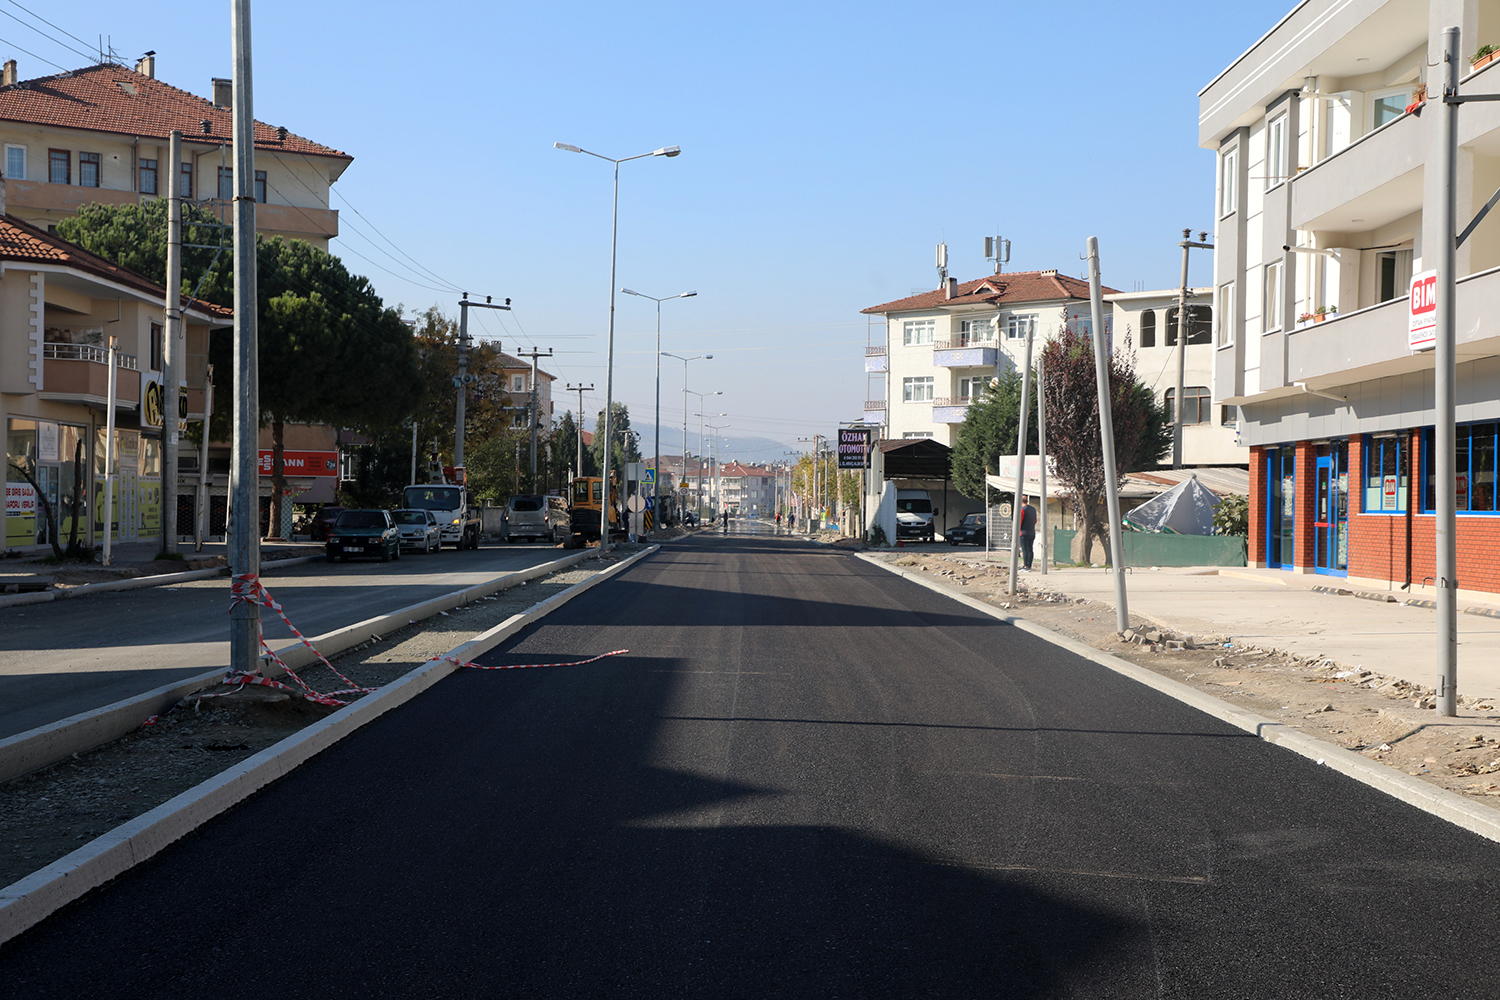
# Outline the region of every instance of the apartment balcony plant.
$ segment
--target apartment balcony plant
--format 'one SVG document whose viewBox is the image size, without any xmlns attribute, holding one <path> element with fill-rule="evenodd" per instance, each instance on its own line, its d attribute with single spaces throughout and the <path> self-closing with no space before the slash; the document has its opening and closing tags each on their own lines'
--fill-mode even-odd
<svg viewBox="0 0 1500 1000">
<path fill-rule="evenodd" d="M 1327 306 L 1319 305 L 1314 310 L 1298 315 L 1298 329 L 1318 323 L 1322 323 L 1330 316 L 1335 316 L 1339 313 L 1337 306 Z"/>
<path fill-rule="evenodd" d="M 1494 45 L 1486 44 L 1480 47 L 1471 59 L 1471 72 L 1476 71 L 1483 67 L 1493 60 L 1500 51 Z"/>
</svg>

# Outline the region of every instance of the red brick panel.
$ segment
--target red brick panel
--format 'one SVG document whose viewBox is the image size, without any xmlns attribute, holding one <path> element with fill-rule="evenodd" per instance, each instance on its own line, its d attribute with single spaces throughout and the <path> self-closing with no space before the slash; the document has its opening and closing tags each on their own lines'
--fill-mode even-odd
<svg viewBox="0 0 1500 1000">
<path fill-rule="evenodd" d="M 1314 565 L 1315 535 L 1313 524 L 1315 520 L 1316 480 L 1316 446 L 1305 442 L 1297 442 L 1296 447 L 1295 469 L 1296 487 L 1295 541 L 1293 565 L 1298 568 L 1312 569 Z"/>
<path fill-rule="evenodd" d="M 1266 562 L 1266 550 L 1267 512 L 1265 508 L 1266 496 L 1266 460 L 1264 447 L 1252 446 L 1250 450 L 1249 471 L 1249 530 L 1248 547 L 1249 559 L 1252 564 Z"/>
</svg>

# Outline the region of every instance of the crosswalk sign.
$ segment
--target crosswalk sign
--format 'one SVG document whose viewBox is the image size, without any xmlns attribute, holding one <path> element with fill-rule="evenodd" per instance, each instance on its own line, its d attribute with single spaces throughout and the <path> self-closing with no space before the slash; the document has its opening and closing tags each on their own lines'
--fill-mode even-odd
<svg viewBox="0 0 1500 1000">
<path fill-rule="evenodd" d="M 656 472 L 654 468 L 648 468 L 644 470 L 642 482 L 645 485 L 654 485 L 656 481 Z"/>
</svg>

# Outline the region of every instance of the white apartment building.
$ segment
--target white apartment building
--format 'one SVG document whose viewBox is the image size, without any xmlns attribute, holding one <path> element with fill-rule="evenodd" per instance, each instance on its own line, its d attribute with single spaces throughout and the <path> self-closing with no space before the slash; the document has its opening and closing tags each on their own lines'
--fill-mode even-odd
<svg viewBox="0 0 1500 1000">
<path fill-rule="evenodd" d="M 1438 144 L 1438 106 L 1422 114 L 1428 76 L 1439 86 L 1443 28 L 1459 26 L 1464 55 L 1500 41 L 1500 0 L 1305 0 L 1200 92 L 1200 145 L 1217 153 L 1215 386 L 1221 403 L 1239 407 L 1241 439 L 1252 449 L 1251 559 L 1257 564 L 1360 579 L 1384 587 L 1431 577 L 1435 489 L 1455 489 L 1459 505 L 1458 545 L 1463 589 L 1500 592 L 1500 564 L 1479 554 L 1500 545 L 1495 484 L 1500 422 L 1500 342 L 1491 319 L 1500 312 L 1500 216 L 1491 216 L 1457 249 L 1458 421 L 1457 483 L 1435 484 L 1429 460 L 1433 412 L 1433 355 L 1408 348 L 1409 277 L 1433 266 L 1444 180 L 1426 167 Z M 1472 103 L 1461 106 L 1456 195 L 1461 229 L 1500 186 L 1500 104 Z M 1500 94 L 1500 73 L 1464 60 L 1460 88 L 1464 94 Z"/>
<path fill-rule="evenodd" d="M 1024 366 L 1026 331 L 1035 329 L 1034 355 L 1067 324 L 1087 335 L 1092 329 L 1088 282 L 1048 270 L 995 275 L 961 284 L 951 278 L 946 287 L 862 310 L 885 318 L 886 341 L 866 348 L 866 369 L 874 389 L 865 407 L 865 420 L 885 425 L 882 436 L 889 439 L 932 438 L 952 448 L 969 406 L 993 376 Z M 1213 402 L 1212 288 L 1193 289 L 1184 376 L 1184 465 L 1244 464 L 1248 455 L 1236 442 L 1233 412 Z M 1139 376 L 1161 402 L 1174 403 L 1177 368 L 1178 292 L 1172 291 L 1121 292 L 1105 288 L 1107 336 L 1123 347 L 1128 336 Z"/>
</svg>

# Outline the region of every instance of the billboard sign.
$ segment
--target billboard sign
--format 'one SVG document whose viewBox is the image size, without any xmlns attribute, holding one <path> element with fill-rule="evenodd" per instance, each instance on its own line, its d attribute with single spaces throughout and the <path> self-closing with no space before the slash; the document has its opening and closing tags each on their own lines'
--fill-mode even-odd
<svg viewBox="0 0 1500 1000">
<path fill-rule="evenodd" d="M 1409 290 L 1409 349 L 1414 350 L 1434 349 L 1436 345 L 1437 270 L 1430 270 L 1413 275 Z"/>
<path fill-rule="evenodd" d="M 284 474 L 291 477 L 337 477 L 339 473 L 339 456 L 337 451 L 283 451 Z M 262 449 L 257 452 L 260 476 L 272 476 L 273 458 L 273 449 Z"/>
<path fill-rule="evenodd" d="M 869 467 L 870 432 L 868 428 L 839 428 L 838 433 L 838 468 L 842 470 L 847 469 L 864 469 Z"/>
</svg>

